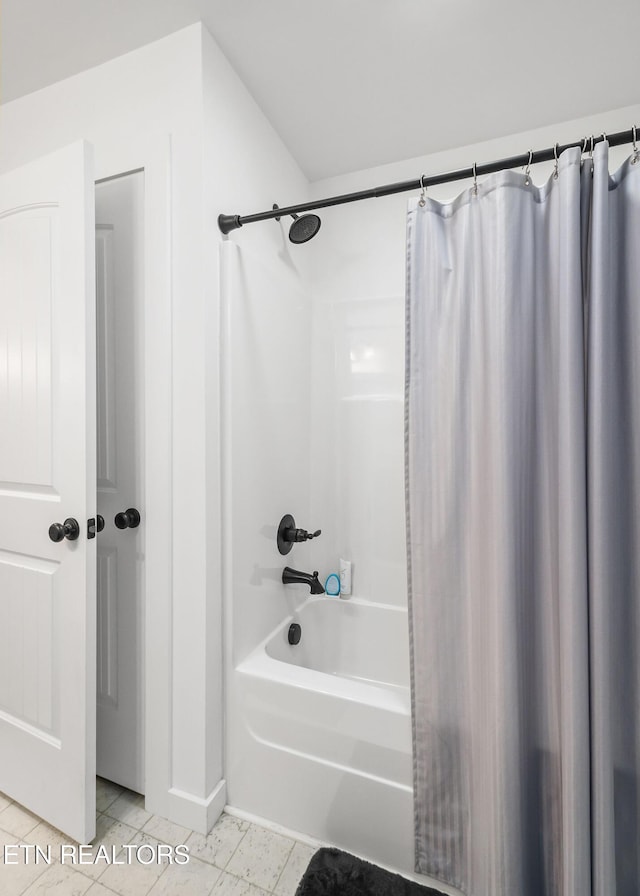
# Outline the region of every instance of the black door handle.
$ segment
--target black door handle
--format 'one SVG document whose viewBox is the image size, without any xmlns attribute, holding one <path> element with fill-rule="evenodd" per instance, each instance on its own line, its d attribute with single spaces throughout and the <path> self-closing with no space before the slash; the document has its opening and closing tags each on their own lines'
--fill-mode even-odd
<svg viewBox="0 0 640 896">
<path fill-rule="evenodd" d="M 114 519 L 115 524 L 118 529 L 135 528 L 139 526 L 141 518 L 137 509 L 133 508 L 131 508 L 117 514 Z"/>
<path fill-rule="evenodd" d="M 103 531 L 105 525 L 104 516 L 97 514 L 96 518 L 91 518 L 87 520 L 87 535 L 88 539 L 93 539 L 96 537 L 96 533 Z"/>
<path fill-rule="evenodd" d="M 76 519 L 72 518 L 68 518 L 62 523 L 53 523 L 49 528 L 49 537 L 54 542 L 60 542 L 65 538 L 71 541 L 76 540 L 79 536 L 80 532 L 80 528 Z"/>
</svg>

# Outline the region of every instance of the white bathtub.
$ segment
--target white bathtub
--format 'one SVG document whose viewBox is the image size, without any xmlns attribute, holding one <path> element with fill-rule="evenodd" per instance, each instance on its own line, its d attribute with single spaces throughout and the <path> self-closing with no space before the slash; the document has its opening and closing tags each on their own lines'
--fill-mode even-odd
<svg viewBox="0 0 640 896">
<path fill-rule="evenodd" d="M 236 668 L 234 692 L 235 708 L 241 713 L 243 736 L 228 759 L 232 804 L 283 826 L 406 871 L 413 869 L 413 834 L 407 610 L 356 599 L 321 597 L 311 597 Z M 286 636 L 293 621 L 303 628 L 299 645 L 291 646 Z"/>
</svg>

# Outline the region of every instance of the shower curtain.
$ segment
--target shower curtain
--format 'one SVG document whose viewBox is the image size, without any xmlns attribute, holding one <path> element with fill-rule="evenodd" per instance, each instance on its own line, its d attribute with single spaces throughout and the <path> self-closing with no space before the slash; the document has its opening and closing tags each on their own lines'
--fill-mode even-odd
<svg viewBox="0 0 640 896">
<path fill-rule="evenodd" d="M 406 496 L 413 723 L 416 870 L 457 887 L 468 896 L 634 896 L 640 892 L 640 277 L 640 165 L 627 161 L 615 175 L 608 174 L 608 145 L 603 141 L 585 161 L 576 148 L 561 155 L 557 175 L 540 188 L 519 172 L 501 172 L 446 205 L 430 199 L 411 204 L 408 219 L 406 370 Z"/>
</svg>

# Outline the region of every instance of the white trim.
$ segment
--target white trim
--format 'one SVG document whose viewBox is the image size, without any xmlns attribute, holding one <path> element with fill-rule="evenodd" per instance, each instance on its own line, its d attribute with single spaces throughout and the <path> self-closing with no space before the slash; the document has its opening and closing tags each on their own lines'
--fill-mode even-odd
<svg viewBox="0 0 640 896">
<path fill-rule="evenodd" d="M 164 141 L 153 144 L 144 158 L 145 184 L 144 207 L 145 247 L 144 334 L 144 404 L 145 408 L 144 469 L 144 486 L 146 519 L 145 596 L 145 794 L 148 810 L 165 816 L 171 777 L 172 743 L 172 627 L 173 535 L 170 523 L 173 516 L 173 496 L 172 317 L 173 311 L 172 276 L 171 139 L 168 135 Z"/>
<path fill-rule="evenodd" d="M 144 342 L 143 378 L 144 416 L 142 503 L 145 515 L 145 567 L 143 585 L 145 713 L 144 735 L 145 745 L 145 796 L 148 810 L 163 816 L 168 814 L 171 771 L 172 670 L 171 666 L 172 620 L 172 530 L 169 522 L 172 518 L 172 342 L 171 138 L 168 134 L 163 141 L 155 139 L 144 148 L 124 157 L 106 170 L 96 171 L 96 183 L 137 171 L 144 171 L 144 296 L 143 300 Z"/>
<path fill-rule="evenodd" d="M 227 795 L 225 779 L 221 779 L 205 800 L 175 788 L 169 789 L 165 803 L 167 807 L 166 817 L 173 822 L 205 835 L 210 831 L 224 810 Z"/>
<path fill-rule="evenodd" d="M 229 303 L 235 285 L 233 280 L 235 259 L 230 257 L 239 253 L 237 244 L 223 238 L 219 244 L 219 353 L 220 387 L 219 401 L 220 411 L 220 532 L 232 533 L 233 517 L 232 511 L 233 503 L 232 485 L 233 473 L 232 426 L 231 412 L 232 392 L 231 364 L 229 354 L 232 343 L 231 318 Z M 222 760 L 223 774 L 227 768 L 229 717 L 228 708 L 231 695 L 233 627 L 232 606 L 229 596 L 233 594 L 233 562 L 232 539 L 228 534 L 221 542 L 221 585 L 223 598 L 221 604 L 222 658 L 221 666 L 223 705 Z"/>
</svg>

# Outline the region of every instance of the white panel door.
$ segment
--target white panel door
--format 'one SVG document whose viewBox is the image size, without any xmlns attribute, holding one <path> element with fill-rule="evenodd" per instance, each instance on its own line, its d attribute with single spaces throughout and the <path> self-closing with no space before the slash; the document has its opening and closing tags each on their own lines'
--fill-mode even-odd
<svg viewBox="0 0 640 896">
<path fill-rule="evenodd" d="M 98 512 L 105 520 L 104 530 L 98 535 L 97 748 L 97 771 L 100 776 L 144 794 L 143 619 L 142 592 L 144 515 L 141 488 L 142 427 L 141 372 L 142 367 L 143 245 L 144 173 L 137 172 L 96 185 L 97 408 Z M 118 529 L 114 520 L 132 507 L 141 515 L 141 524 Z"/>
<path fill-rule="evenodd" d="M 80 142 L 0 177 L 0 790 L 76 840 L 87 843 L 95 834 L 95 772 L 96 540 L 87 538 L 87 522 L 96 509 L 94 191 L 91 147 Z M 62 528 L 69 519 L 77 520 L 79 532 L 73 540 L 73 525 Z"/>
</svg>

